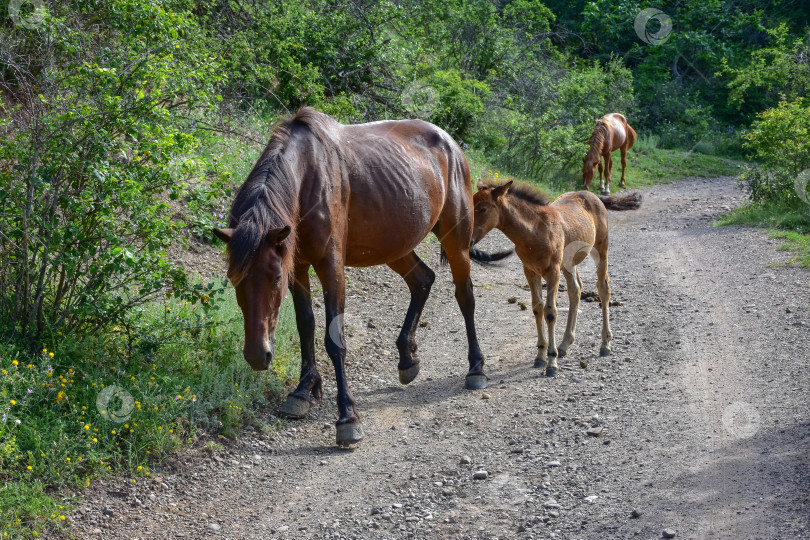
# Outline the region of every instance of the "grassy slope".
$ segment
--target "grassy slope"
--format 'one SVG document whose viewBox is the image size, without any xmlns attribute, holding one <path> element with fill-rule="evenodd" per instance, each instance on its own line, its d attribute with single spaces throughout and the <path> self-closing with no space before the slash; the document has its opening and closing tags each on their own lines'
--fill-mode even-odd
<svg viewBox="0 0 810 540">
<path fill-rule="evenodd" d="M 626 184 L 628 189 L 638 188 L 661 183 L 665 183 L 692 176 L 707 177 L 729 176 L 738 174 L 739 163 L 729 159 L 692 152 L 654 148 L 639 148 L 638 144 L 627 156 Z M 555 196 L 563 192 L 581 189 L 581 170 L 559 171 L 552 181 L 541 183 L 517 176 L 517 180 L 526 180 L 537 185 L 542 189 Z M 512 177 L 508 171 L 500 170 L 490 165 L 485 156 L 472 150 L 468 155 L 470 162 L 473 180 L 484 177 Z M 618 160 L 618 153 L 615 153 L 616 159 L 613 165 L 611 191 L 617 190 L 621 173 L 621 166 Z M 598 172 L 590 187 L 591 191 L 599 191 Z"/>
</svg>

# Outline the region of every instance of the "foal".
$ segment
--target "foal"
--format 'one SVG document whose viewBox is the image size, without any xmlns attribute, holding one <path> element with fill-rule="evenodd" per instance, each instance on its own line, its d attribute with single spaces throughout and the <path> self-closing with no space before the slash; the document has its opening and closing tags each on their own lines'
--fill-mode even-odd
<svg viewBox="0 0 810 540">
<path fill-rule="evenodd" d="M 563 357 L 574 340 L 578 305 L 582 287 L 576 266 L 590 254 L 596 264 L 597 286 L 602 309 L 601 356 L 610 355 L 612 335 L 609 324 L 610 290 L 608 272 L 608 214 L 606 209 L 623 210 L 638 209 L 641 203 L 641 194 L 631 193 L 610 197 L 599 197 L 586 191 L 564 193 L 551 203 L 547 196 L 529 185 L 514 186 L 512 181 L 500 184 L 480 179 L 474 199 L 474 216 L 473 243 L 480 241 L 492 228 L 499 228 L 515 245 L 515 251 L 522 261 L 532 296 L 532 305 L 538 333 L 538 352 L 533 367 L 545 369 L 545 376 L 555 377 L 558 369 L 557 356 Z M 569 308 L 566 329 L 561 343 L 557 346 L 554 333 L 557 319 L 556 301 L 561 271 L 566 280 L 569 299 Z M 542 278 L 547 282 L 547 298 L 542 308 Z M 548 325 L 548 339 L 544 333 L 543 318 Z"/>
</svg>

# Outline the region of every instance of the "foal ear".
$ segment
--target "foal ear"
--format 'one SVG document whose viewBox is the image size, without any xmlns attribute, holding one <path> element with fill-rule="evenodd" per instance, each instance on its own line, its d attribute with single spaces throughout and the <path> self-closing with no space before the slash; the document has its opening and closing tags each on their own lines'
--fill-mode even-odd
<svg viewBox="0 0 810 540">
<path fill-rule="evenodd" d="M 217 228 L 213 228 L 212 232 L 213 232 L 215 236 L 227 244 L 229 243 L 233 235 L 234 229 L 230 228 L 222 229 Z"/>
<path fill-rule="evenodd" d="M 279 228 L 275 228 L 268 231 L 266 238 L 269 243 L 273 245 L 279 245 L 288 237 L 291 232 L 291 227 L 289 225 Z"/>
<path fill-rule="evenodd" d="M 497 187 L 493 190 L 492 195 L 493 199 L 496 199 L 505 194 L 512 185 L 514 181 L 510 180 L 510 181 Z"/>
</svg>

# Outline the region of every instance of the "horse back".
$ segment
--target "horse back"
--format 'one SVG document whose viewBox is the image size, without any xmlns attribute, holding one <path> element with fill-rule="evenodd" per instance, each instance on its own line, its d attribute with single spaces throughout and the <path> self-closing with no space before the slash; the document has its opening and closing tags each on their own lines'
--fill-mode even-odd
<svg viewBox="0 0 810 540">
<path fill-rule="evenodd" d="M 619 148 L 624 145 L 628 135 L 627 129 L 628 125 L 625 117 L 619 113 L 611 113 L 604 116 L 611 128 L 611 152 Z"/>
<path fill-rule="evenodd" d="M 607 232 L 608 222 L 608 215 L 604 205 L 595 194 L 588 191 L 566 192 L 557 198 L 550 206 L 558 211 L 561 216 L 566 236 L 566 243 L 576 240 L 588 239 L 593 242 Z"/>
<path fill-rule="evenodd" d="M 320 243 L 317 237 L 328 238 L 333 235 L 341 238 L 345 251 L 345 264 L 353 266 L 368 266 L 385 263 L 406 255 L 433 229 L 448 205 L 457 207 L 460 214 L 469 215 L 472 205 L 472 192 L 466 158 L 451 137 L 438 127 L 420 120 L 385 121 L 354 125 L 333 124 L 326 143 L 313 141 L 313 153 L 326 152 L 326 145 L 332 148 L 328 167 L 317 163 L 309 180 L 313 187 L 310 204 L 318 209 L 310 214 L 313 228 L 310 242 Z"/>
</svg>

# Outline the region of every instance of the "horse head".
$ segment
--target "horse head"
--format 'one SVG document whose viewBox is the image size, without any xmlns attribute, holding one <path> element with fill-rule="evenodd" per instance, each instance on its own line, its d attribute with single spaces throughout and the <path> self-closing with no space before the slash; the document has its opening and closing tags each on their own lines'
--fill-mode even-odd
<svg viewBox="0 0 810 540">
<path fill-rule="evenodd" d="M 599 156 L 597 155 L 596 161 L 590 159 L 589 161 L 590 153 L 583 158 L 583 166 L 582 168 L 583 184 L 586 190 L 591 182 L 594 176 L 595 169 L 598 163 Z"/>
<path fill-rule="evenodd" d="M 259 240 L 254 249 L 239 249 L 239 244 L 244 242 L 240 229 L 214 229 L 214 234 L 227 243 L 230 256 L 228 276 L 235 288 L 237 301 L 244 318 L 245 343 L 243 354 L 246 360 L 254 370 L 266 370 L 272 364 L 275 346 L 275 335 L 281 303 L 286 295 L 290 272 L 287 262 L 291 258 L 289 245 L 285 241 L 291 233 L 291 226 L 268 229 Z"/>
</svg>

